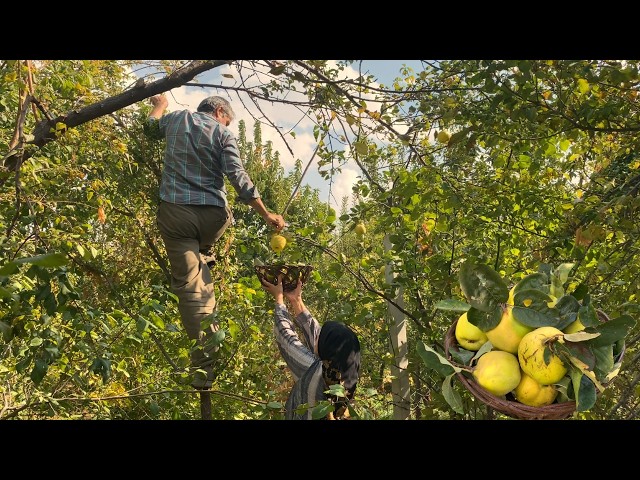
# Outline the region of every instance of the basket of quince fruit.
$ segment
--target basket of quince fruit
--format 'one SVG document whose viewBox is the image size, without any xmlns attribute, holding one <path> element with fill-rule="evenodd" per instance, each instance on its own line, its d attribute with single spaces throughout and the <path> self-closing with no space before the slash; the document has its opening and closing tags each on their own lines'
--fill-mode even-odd
<svg viewBox="0 0 640 480">
<path fill-rule="evenodd" d="M 625 352 L 625 338 L 635 324 L 635 320 L 627 314 L 612 319 L 594 305 L 585 285 L 567 281 L 573 264 L 567 263 L 555 268 L 548 264 L 541 265 L 538 272 L 525 276 L 509 289 L 504 279 L 490 266 L 467 261 L 462 266 L 459 273 L 460 286 L 466 302 L 453 299 L 439 302 L 437 308 L 461 313 L 446 332 L 444 346 L 445 358 L 420 342 L 418 350 L 426 364 L 444 374 L 443 394 L 454 410 L 463 414 L 460 399 L 450 385 L 455 376 L 475 398 L 497 411 L 516 419 L 567 419 L 576 412 L 589 410 L 595 404 L 597 397 L 619 372 Z"/>
<path fill-rule="evenodd" d="M 283 290 L 288 292 L 295 289 L 300 280 L 304 285 L 308 280 L 314 266 L 303 264 L 270 264 L 268 265 L 254 265 L 254 269 L 259 279 L 268 281 L 270 283 L 277 285 L 279 276 L 282 275 Z"/>
</svg>

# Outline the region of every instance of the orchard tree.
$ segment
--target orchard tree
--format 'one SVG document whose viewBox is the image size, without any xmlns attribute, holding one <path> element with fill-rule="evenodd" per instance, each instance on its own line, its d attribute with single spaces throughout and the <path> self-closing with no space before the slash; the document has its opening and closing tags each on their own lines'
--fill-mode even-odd
<svg viewBox="0 0 640 480">
<path fill-rule="evenodd" d="M 148 109 L 145 98 L 194 82 L 205 72 L 223 66 L 233 66 L 233 84 L 192 84 L 234 96 L 263 112 L 267 103 L 294 107 L 314 122 L 318 171 L 329 183 L 349 163 L 360 169 L 350 205 L 345 199 L 338 214 L 304 183 L 307 159 L 297 159 L 295 169 L 287 175 L 272 144 L 262 140 L 262 128 L 275 128 L 291 154 L 290 137 L 266 115 L 256 118 L 251 142 L 242 123 L 238 143 L 246 165 L 273 210 L 287 212 L 289 246 L 279 258 L 268 250 L 267 230 L 230 194 L 237 223 L 222 238 L 213 272 L 223 337 L 214 392 L 212 418 L 280 418 L 291 380 L 272 341 L 270 303 L 252 270 L 253 259 L 311 263 L 315 274 L 306 290 L 317 318 L 342 320 L 357 331 L 363 347 L 363 366 L 355 412 L 359 418 L 496 418 L 496 414 L 457 385 L 464 401 L 463 414 L 453 410 L 444 399 L 439 376 L 426 368 L 416 348 L 422 343 L 439 350 L 456 313 L 436 308 L 441 300 L 462 297 L 457 276 L 465 260 L 487 263 L 512 283 L 548 264 L 574 263 L 567 288 L 587 288 L 595 302 L 610 315 L 638 315 L 638 233 L 634 220 L 638 208 L 637 105 L 638 61 L 591 60 L 423 61 L 421 72 L 403 68 L 392 85 L 381 85 L 355 61 L 67 61 L 0 61 L 0 149 L 4 154 L 0 175 L 0 328 L 3 337 L 1 364 L 4 404 L 0 418 L 197 418 L 197 396 L 187 388 L 188 343 L 180 330 L 175 298 L 168 290 L 168 263 L 154 222 L 163 143 L 148 141 L 140 127 Z M 638 326 L 627 337 L 623 368 L 594 407 L 576 418 L 635 418 Z M 367 233 L 358 237 L 353 227 L 364 221 Z"/>
</svg>

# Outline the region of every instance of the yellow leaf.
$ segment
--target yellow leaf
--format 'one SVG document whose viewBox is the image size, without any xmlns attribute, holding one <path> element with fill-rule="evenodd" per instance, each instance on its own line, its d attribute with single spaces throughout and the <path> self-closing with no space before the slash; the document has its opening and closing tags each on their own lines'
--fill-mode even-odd
<svg viewBox="0 0 640 480">
<path fill-rule="evenodd" d="M 606 389 L 597 379 L 594 372 L 589 369 L 588 365 L 583 362 L 576 357 L 570 356 L 569 358 L 572 364 L 578 368 L 585 375 L 590 379 L 599 390 L 601 393 Z"/>
<path fill-rule="evenodd" d="M 588 92 L 590 90 L 590 86 L 587 80 L 582 78 L 578 80 L 578 88 L 580 92 L 584 94 Z"/>
</svg>

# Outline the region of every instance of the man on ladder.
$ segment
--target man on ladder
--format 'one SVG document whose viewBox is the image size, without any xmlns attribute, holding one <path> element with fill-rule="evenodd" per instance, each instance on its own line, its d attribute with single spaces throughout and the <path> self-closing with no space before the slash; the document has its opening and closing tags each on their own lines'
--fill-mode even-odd
<svg viewBox="0 0 640 480">
<path fill-rule="evenodd" d="M 191 354 L 191 363 L 194 370 L 193 387 L 202 390 L 210 390 L 213 380 L 213 364 L 218 347 L 206 341 L 219 328 L 215 323 L 203 330 L 200 322 L 214 311 L 216 302 L 210 271 L 203 256 L 222 235 L 234 219 L 227 200 L 224 178 L 228 179 L 238 194 L 238 200 L 250 206 L 272 227 L 279 232 L 285 225 L 282 215 L 270 212 L 263 203 L 259 193 L 242 164 L 235 137 L 228 128 L 235 115 L 228 101 L 220 96 L 211 96 L 202 101 L 195 112 L 180 110 L 164 114 L 169 102 L 163 94 L 149 98 L 153 106 L 145 125 L 145 131 L 152 139 L 166 138 L 163 169 L 160 186 L 160 203 L 157 213 L 157 224 L 165 245 L 171 268 L 171 289 L 179 299 L 178 306 L 182 323 L 189 338 L 197 343 Z"/>
</svg>

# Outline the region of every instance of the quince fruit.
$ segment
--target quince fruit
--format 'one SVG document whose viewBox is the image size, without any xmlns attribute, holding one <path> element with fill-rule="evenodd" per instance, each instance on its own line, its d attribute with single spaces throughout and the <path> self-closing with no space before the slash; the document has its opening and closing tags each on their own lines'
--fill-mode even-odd
<svg viewBox="0 0 640 480">
<path fill-rule="evenodd" d="M 451 135 L 449 131 L 445 130 L 441 130 L 437 135 L 437 141 L 440 143 L 448 143 L 451 137 Z"/>
<path fill-rule="evenodd" d="M 543 385 L 549 385 L 558 382 L 561 378 L 565 376 L 568 370 L 560 358 L 552 352 L 547 356 L 548 362 L 545 359 L 545 350 L 549 349 L 549 344 L 556 339 L 560 342 L 564 342 L 563 336 L 563 332 L 556 328 L 550 326 L 546 326 L 535 329 L 524 336 L 518 348 L 518 358 L 522 371 Z"/>
<path fill-rule="evenodd" d="M 558 391 L 554 385 L 543 385 L 525 373 L 521 371 L 521 380 L 520 382 L 514 391 L 514 395 L 517 401 L 529 406 L 537 407 L 549 405 L 554 402 L 558 394 Z"/>
<path fill-rule="evenodd" d="M 276 253 L 281 253 L 285 247 L 287 243 L 287 241 L 285 237 L 281 235 L 277 234 L 271 237 L 270 244 L 272 250 Z"/>
<path fill-rule="evenodd" d="M 455 336 L 459 345 L 464 348 L 471 351 L 478 351 L 480 348 L 488 339 L 484 331 L 468 321 L 467 312 L 464 312 L 458 319 L 455 329 Z"/>
<path fill-rule="evenodd" d="M 581 321 L 577 318 L 576 320 L 567 326 L 563 331 L 568 334 L 575 333 L 584 330 L 585 328 Z"/>
<path fill-rule="evenodd" d="M 521 371 L 518 359 L 514 354 L 499 350 L 492 350 L 482 355 L 478 360 L 477 364 L 472 373 L 477 383 L 484 389 L 497 396 L 502 396 L 514 390 L 519 384 L 521 380 Z"/>
<path fill-rule="evenodd" d="M 494 328 L 485 333 L 488 339 L 496 349 L 505 351 L 513 354 L 517 354 L 519 345 L 524 336 L 534 329 L 519 322 L 514 318 L 512 313 L 513 305 L 506 305 L 503 311 L 500 323 Z"/>
</svg>

